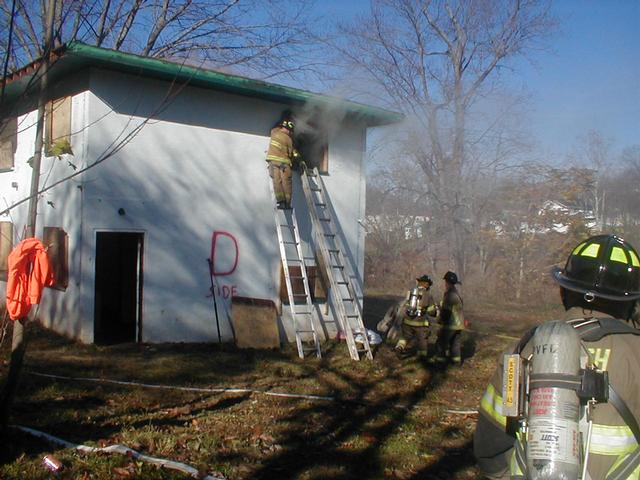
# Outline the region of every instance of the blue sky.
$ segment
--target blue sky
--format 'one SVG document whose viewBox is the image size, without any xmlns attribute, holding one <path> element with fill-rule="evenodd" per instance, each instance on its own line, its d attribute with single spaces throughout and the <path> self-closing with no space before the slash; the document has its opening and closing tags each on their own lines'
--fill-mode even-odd
<svg viewBox="0 0 640 480">
<path fill-rule="evenodd" d="M 533 55 L 532 65 L 527 62 L 518 62 L 517 70 L 510 81 L 516 87 L 523 87 L 531 98 L 527 124 L 532 134 L 538 141 L 539 147 L 546 155 L 560 159 L 573 150 L 579 138 L 594 129 L 611 140 L 614 155 L 627 145 L 640 144 L 640 0 L 557 0 L 553 5 L 553 12 L 560 22 L 559 29 L 550 42 L 551 50 Z M 368 10 L 369 0 L 320 0 L 315 8 L 320 13 L 343 19 Z"/>
<path fill-rule="evenodd" d="M 640 143 L 640 0 L 565 0 L 556 3 L 554 9 L 561 21 L 560 30 L 553 43 L 553 51 L 535 58 L 537 67 L 526 66 L 519 75 L 519 79 L 533 95 L 532 127 L 545 148 L 558 154 L 567 153 L 575 143 L 577 137 L 592 129 L 597 130 L 613 141 L 616 149 Z"/>
</svg>

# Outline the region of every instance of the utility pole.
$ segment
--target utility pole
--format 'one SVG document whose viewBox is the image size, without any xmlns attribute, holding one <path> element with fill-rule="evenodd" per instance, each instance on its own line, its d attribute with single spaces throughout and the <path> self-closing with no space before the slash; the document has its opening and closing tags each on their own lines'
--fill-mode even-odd
<svg viewBox="0 0 640 480">
<path fill-rule="evenodd" d="M 41 75 L 39 83 L 38 115 L 36 127 L 36 135 L 32 165 L 32 173 L 30 190 L 28 222 L 26 234 L 27 237 L 34 237 L 36 232 L 37 209 L 41 160 L 44 141 L 43 137 L 45 114 L 45 108 L 47 100 L 48 74 L 53 46 L 53 24 L 55 16 L 56 0 L 48 0 L 46 28 L 44 46 L 44 54 L 41 60 Z M 13 324 L 12 349 L 9 370 L 0 401 L 0 428 L 4 434 L 7 428 L 10 410 L 17 387 L 27 345 L 25 327 L 28 318 L 17 319 Z"/>
</svg>

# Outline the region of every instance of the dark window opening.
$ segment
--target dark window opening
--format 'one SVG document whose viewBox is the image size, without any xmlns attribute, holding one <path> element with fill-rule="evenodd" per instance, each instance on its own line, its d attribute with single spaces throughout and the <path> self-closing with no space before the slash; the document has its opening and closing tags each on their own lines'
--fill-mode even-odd
<svg viewBox="0 0 640 480">
<path fill-rule="evenodd" d="M 304 132 L 296 135 L 296 147 L 299 151 L 304 161 L 309 168 L 317 167 L 320 174 L 325 174 L 329 173 L 328 143 L 326 134 L 315 132 Z"/>
</svg>

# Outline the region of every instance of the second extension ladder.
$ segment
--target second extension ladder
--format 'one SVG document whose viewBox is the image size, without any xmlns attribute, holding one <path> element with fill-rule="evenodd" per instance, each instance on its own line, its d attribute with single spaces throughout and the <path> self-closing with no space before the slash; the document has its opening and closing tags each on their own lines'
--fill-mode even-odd
<svg viewBox="0 0 640 480">
<path fill-rule="evenodd" d="M 360 354 L 364 354 L 369 360 L 373 357 L 363 320 L 361 308 L 349 269 L 343 253 L 344 247 L 337 232 L 322 179 L 318 172 L 317 168 L 310 170 L 303 167 L 301 177 L 305 197 L 310 213 L 317 246 L 320 250 L 321 260 L 330 284 L 331 299 L 338 317 L 338 322 L 345 335 L 347 345 L 351 358 L 355 360 L 360 360 Z M 362 345 L 359 349 L 353 333 L 359 334 Z"/>
<path fill-rule="evenodd" d="M 305 358 L 305 353 L 314 352 L 319 359 L 321 355 L 320 343 L 313 320 L 313 305 L 304 260 L 301 242 L 295 213 L 293 209 L 283 210 L 277 208 L 272 182 L 269 181 L 274 210 L 278 241 L 283 270 L 298 352 L 300 358 Z M 299 267 L 299 275 L 296 268 L 296 275 L 291 275 L 290 266 Z M 303 288 L 301 292 L 299 288 L 294 291 L 294 285 L 299 286 L 301 282 Z"/>
</svg>

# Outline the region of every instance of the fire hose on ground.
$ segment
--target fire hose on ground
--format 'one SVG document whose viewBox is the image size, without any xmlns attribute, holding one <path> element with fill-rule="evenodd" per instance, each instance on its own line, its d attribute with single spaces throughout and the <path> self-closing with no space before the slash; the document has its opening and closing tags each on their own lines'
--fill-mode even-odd
<svg viewBox="0 0 640 480">
<path fill-rule="evenodd" d="M 116 453 L 128 456 L 134 459 L 155 465 L 164 468 L 180 471 L 194 478 L 205 480 L 226 480 L 222 477 L 209 475 L 201 476 L 197 469 L 186 464 L 174 461 L 146 455 L 123 445 L 116 444 L 104 447 L 94 447 L 76 444 L 43 432 L 27 427 L 13 424 L 13 428 L 16 428 L 24 432 L 47 441 L 52 444 L 59 445 L 65 448 L 77 450 L 86 453 Z"/>
</svg>

